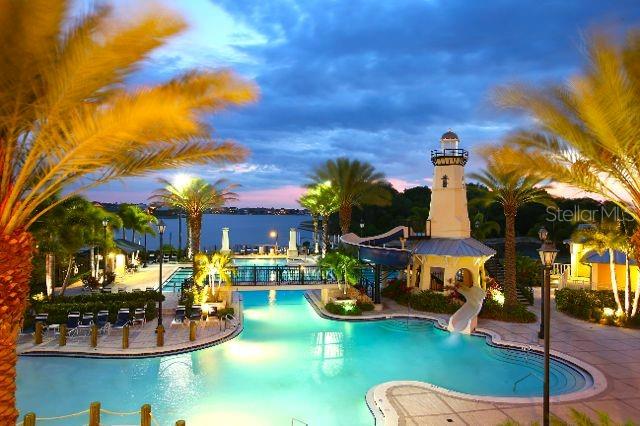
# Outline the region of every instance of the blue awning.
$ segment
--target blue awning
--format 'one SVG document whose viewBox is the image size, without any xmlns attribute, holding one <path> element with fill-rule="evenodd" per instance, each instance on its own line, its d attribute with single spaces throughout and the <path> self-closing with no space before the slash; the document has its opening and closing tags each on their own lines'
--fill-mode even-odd
<svg viewBox="0 0 640 426">
<path fill-rule="evenodd" d="M 610 259 L 608 250 L 600 254 L 597 251 L 593 250 L 584 255 L 581 260 L 582 264 L 583 263 L 610 264 Z M 618 265 L 625 265 L 625 255 L 622 251 L 614 250 L 614 263 Z M 632 265 L 636 265 L 636 262 L 630 258 L 628 262 Z"/>
<path fill-rule="evenodd" d="M 491 256 L 495 255 L 496 251 L 477 240 L 470 238 L 460 239 L 438 238 L 431 238 L 417 241 L 411 250 L 414 255 L 436 255 L 458 257 L 476 257 Z"/>
</svg>

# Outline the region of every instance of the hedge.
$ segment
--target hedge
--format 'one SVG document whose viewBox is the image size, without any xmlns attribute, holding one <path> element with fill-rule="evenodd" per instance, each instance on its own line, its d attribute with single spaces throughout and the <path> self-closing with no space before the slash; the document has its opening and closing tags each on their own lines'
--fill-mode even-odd
<svg viewBox="0 0 640 426">
<path fill-rule="evenodd" d="M 624 325 L 634 327 L 640 327 L 640 314 L 626 320 L 622 319 L 618 319 L 616 324 L 616 319 L 612 317 L 604 317 L 603 312 L 605 308 L 617 309 L 613 292 L 609 290 L 589 290 L 564 288 L 555 290 L 555 296 L 556 306 L 558 310 L 571 316 L 588 321 L 603 322 L 612 325 Z M 620 299 L 624 301 L 624 292 L 619 292 Z M 635 295 L 631 293 L 631 300 L 634 300 Z"/>
<path fill-rule="evenodd" d="M 165 297 L 154 291 L 145 292 L 117 293 L 94 294 L 73 296 L 54 297 L 40 301 L 36 300 L 31 300 L 31 307 L 24 316 L 24 328 L 28 329 L 33 325 L 35 313 L 49 313 L 48 322 L 62 324 L 67 322 L 68 312 L 77 311 L 81 313 L 96 313 L 101 310 L 109 310 L 109 322 L 115 322 L 118 310 L 122 308 L 129 308 L 132 315 L 136 308 L 144 308 L 147 321 L 153 319 L 157 316 L 157 302 Z"/>
<path fill-rule="evenodd" d="M 361 315 L 362 311 L 358 305 L 353 306 L 350 310 L 345 310 L 344 304 L 339 304 L 330 302 L 325 305 L 325 309 L 330 313 L 337 315 L 356 316 Z"/>
</svg>

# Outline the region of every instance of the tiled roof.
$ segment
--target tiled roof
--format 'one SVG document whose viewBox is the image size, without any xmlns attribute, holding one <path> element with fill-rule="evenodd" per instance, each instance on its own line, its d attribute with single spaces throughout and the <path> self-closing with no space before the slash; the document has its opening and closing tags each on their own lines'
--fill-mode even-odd
<svg viewBox="0 0 640 426">
<path fill-rule="evenodd" d="M 458 257 L 469 257 L 490 256 L 494 255 L 496 251 L 480 242 L 472 238 L 460 239 L 438 238 L 432 238 L 421 240 L 416 243 L 412 249 L 412 254 L 433 255 L 438 255 Z"/>
</svg>

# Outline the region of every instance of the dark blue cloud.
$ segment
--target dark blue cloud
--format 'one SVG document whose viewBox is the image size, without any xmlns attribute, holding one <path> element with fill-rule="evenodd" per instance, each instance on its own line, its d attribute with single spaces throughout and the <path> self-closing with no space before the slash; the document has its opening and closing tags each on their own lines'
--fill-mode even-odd
<svg viewBox="0 0 640 426">
<path fill-rule="evenodd" d="M 369 0 L 330 1 L 252 0 L 215 0 L 236 23 L 262 36 L 261 43 L 230 43 L 229 48 L 252 60 L 230 63 L 240 72 L 255 78 L 262 91 L 261 101 L 254 106 L 213 117 L 212 122 L 220 136 L 235 138 L 253 151 L 250 163 L 259 168 L 253 173 L 247 168 L 230 176 L 251 189 L 301 184 L 313 166 L 328 158 L 343 155 L 370 161 L 390 176 L 412 182 L 422 182 L 432 174 L 427 164 L 427 151 L 436 146 L 439 135 L 450 127 L 457 131 L 467 147 L 496 140 L 522 120 L 495 110 L 489 99 L 494 86 L 517 80 L 530 82 L 563 81 L 580 67 L 585 36 L 592 30 L 605 29 L 618 36 L 640 22 L 640 11 L 636 0 L 609 2 L 593 0 L 522 1 L 414 0 L 385 1 Z M 154 80 L 171 73 L 165 69 L 147 69 L 136 78 Z M 482 164 L 477 158 L 471 161 L 472 168 Z"/>
</svg>

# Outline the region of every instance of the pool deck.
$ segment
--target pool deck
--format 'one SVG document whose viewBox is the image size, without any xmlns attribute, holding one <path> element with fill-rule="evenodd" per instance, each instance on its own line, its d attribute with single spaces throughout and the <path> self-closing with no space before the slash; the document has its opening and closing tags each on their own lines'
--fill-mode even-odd
<svg viewBox="0 0 640 426">
<path fill-rule="evenodd" d="M 122 330 L 111 330 L 109 334 L 99 336 L 97 348 L 90 347 L 90 339 L 87 334 L 68 338 L 66 346 L 59 346 L 58 336 L 51 332 L 45 333 L 42 344 L 35 345 L 31 334 L 20 335 L 18 342 L 17 351 L 20 355 L 31 356 L 65 356 L 117 358 L 153 357 L 185 352 L 216 345 L 235 337 L 242 331 L 243 326 L 240 301 L 236 300 L 233 305 L 240 314 L 237 323 L 221 321 L 216 318 L 210 318 L 206 322 L 200 321 L 196 331 L 196 340 L 189 341 L 189 326 L 185 324 L 171 325 L 178 302 L 178 293 L 164 293 L 166 299 L 163 303 L 163 324 L 165 328 L 164 347 L 156 347 L 156 318 L 143 325 L 130 326 L 129 348 L 122 350 Z M 151 265 L 137 273 L 126 276 L 113 287 L 129 290 L 157 286 L 159 271 L 158 265 Z M 164 264 L 162 277 L 166 280 L 177 268 L 189 264 Z"/>
<path fill-rule="evenodd" d="M 640 421 L 640 330 L 614 327 L 591 323 L 569 317 L 553 309 L 551 326 L 552 350 L 596 368 L 600 373 L 604 390 L 575 396 L 575 401 L 554 402 L 552 397 L 551 412 L 565 421 L 571 421 L 571 407 L 597 420 L 597 412 L 607 412 L 614 422 L 621 423 L 628 420 Z M 420 382 L 390 382 L 377 385 L 368 392 L 367 401 L 375 416 L 377 425 L 497 425 L 511 419 L 525 425 L 535 422 L 541 422 L 542 406 L 539 401 L 522 401 L 515 403 L 463 395 Z M 537 337 L 539 324 L 519 324 L 479 319 L 478 330 L 487 332 L 504 343 L 511 342 L 534 346 L 542 344 Z M 384 300 L 385 309 L 381 312 L 367 313 L 360 318 L 371 318 L 389 315 L 413 315 L 420 316 L 423 312 L 411 310 L 390 300 Z M 540 313 L 539 290 L 535 294 L 535 303 L 531 310 Z M 446 321 L 449 315 L 427 314 L 431 317 Z"/>
</svg>

